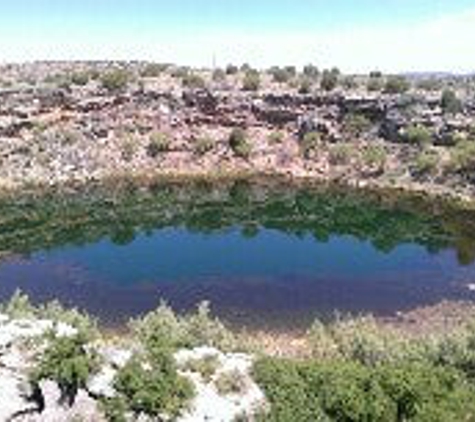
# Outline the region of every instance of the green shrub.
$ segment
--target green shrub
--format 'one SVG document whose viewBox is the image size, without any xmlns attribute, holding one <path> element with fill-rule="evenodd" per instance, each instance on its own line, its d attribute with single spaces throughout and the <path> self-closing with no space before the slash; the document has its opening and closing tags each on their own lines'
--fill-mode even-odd
<svg viewBox="0 0 475 422">
<path fill-rule="evenodd" d="M 245 393 L 248 387 L 245 376 L 241 372 L 237 370 L 233 370 L 220 373 L 218 377 L 215 381 L 215 385 L 217 390 L 220 395 L 241 394 Z"/>
<path fill-rule="evenodd" d="M 173 78 L 182 80 L 187 77 L 190 73 L 190 68 L 185 66 L 181 66 L 179 67 L 175 67 L 171 70 L 170 74 Z"/>
<path fill-rule="evenodd" d="M 353 421 L 357 422 L 378 421 L 447 421 L 472 420 L 475 413 L 473 399 L 474 389 L 461 374 L 453 369 L 418 363 L 394 364 L 384 364 L 373 367 L 354 362 L 341 362 L 327 363 L 290 361 L 273 358 L 264 358 L 257 361 L 254 367 L 254 378 L 264 390 L 271 407 L 264 420 L 277 421 Z"/>
<path fill-rule="evenodd" d="M 260 78 L 259 72 L 254 70 L 250 70 L 246 72 L 242 82 L 242 89 L 245 91 L 258 91 L 261 83 Z"/>
<path fill-rule="evenodd" d="M 456 93 L 452 90 L 446 89 L 442 92 L 441 99 L 441 107 L 444 113 L 453 114 L 459 113 L 462 109 L 462 105 L 461 101 L 457 98 Z"/>
<path fill-rule="evenodd" d="M 37 366 L 32 371 L 31 378 L 32 383 L 37 383 L 41 380 L 46 379 L 52 380 L 56 382 L 61 392 L 61 398 L 70 405 L 72 405 L 79 389 L 85 387 L 88 379 L 98 368 L 98 359 L 96 354 L 86 347 L 87 343 L 87 338 L 79 334 L 71 337 L 56 337 L 52 336 L 47 347 L 44 351 Z"/>
<path fill-rule="evenodd" d="M 161 153 L 169 151 L 171 143 L 170 138 L 166 134 L 159 132 L 155 132 L 151 134 L 149 143 L 146 148 L 147 154 L 150 158 L 155 158 Z"/>
<path fill-rule="evenodd" d="M 319 71 L 317 67 L 311 64 L 308 64 L 304 66 L 303 71 L 303 75 L 308 78 L 313 79 L 314 79 L 318 78 L 319 74 Z"/>
<path fill-rule="evenodd" d="M 382 169 L 385 165 L 387 160 L 387 155 L 386 151 L 384 147 L 379 145 L 367 145 L 362 151 L 362 159 L 364 164 L 371 167 L 375 166 Z"/>
<path fill-rule="evenodd" d="M 186 326 L 183 320 L 176 315 L 173 311 L 166 303 L 162 302 L 158 308 L 142 317 L 130 321 L 129 326 L 133 332 L 144 345 L 158 343 L 166 343 L 168 348 L 176 349 L 185 345 L 188 343 Z"/>
<path fill-rule="evenodd" d="M 339 77 L 339 73 L 335 70 L 331 70 L 325 69 L 322 74 L 320 84 L 321 89 L 325 90 L 326 91 L 331 91 L 335 89 L 338 84 Z"/>
<path fill-rule="evenodd" d="M 148 63 L 141 72 L 141 76 L 143 77 L 150 78 L 156 78 L 158 77 L 167 69 L 168 65 L 164 64 L 156 63 Z"/>
<path fill-rule="evenodd" d="M 321 144 L 321 138 L 319 133 L 315 131 L 310 131 L 305 134 L 302 139 L 300 143 L 300 147 L 303 157 L 307 159 L 311 157 L 311 156 Z"/>
<path fill-rule="evenodd" d="M 315 320 L 307 332 L 306 336 L 312 357 L 318 360 L 330 360 L 341 359 L 343 357 L 329 327 L 318 320 Z"/>
<path fill-rule="evenodd" d="M 367 82 L 366 87 L 367 91 L 372 92 L 380 91 L 382 90 L 384 86 L 384 82 L 383 79 L 379 78 L 370 78 Z"/>
<path fill-rule="evenodd" d="M 236 347 L 236 340 L 234 336 L 224 325 L 219 319 L 212 316 L 211 314 L 209 302 L 204 301 L 199 304 L 196 311 L 185 316 L 184 321 L 186 328 L 187 341 L 189 347 L 203 346 L 205 345 L 214 347 L 225 351 L 233 349 Z"/>
<path fill-rule="evenodd" d="M 30 302 L 29 297 L 20 290 L 16 290 L 7 303 L 0 305 L 0 313 L 4 313 L 13 319 L 32 318 L 38 318 L 47 319 L 56 322 L 61 322 L 69 325 L 77 330 L 80 334 L 86 338 L 91 339 L 95 338 L 98 334 L 97 321 L 87 314 L 74 308 L 65 308 L 56 300 L 35 306 Z"/>
<path fill-rule="evenodd" d="M 245 130 L 241 128 L 234 128 L 231 132 L 228 138 L 228 143 L 230 147 L 236 156 L 244 158 L 248 158 L 251 151 L 251 146 L 247 138 Z"/>
<path fill-rule="evenodd" d="M 213 346 L 223 350 L 229 350 L 235 348 L 236 341 L 233 335 L 218 318 L 212 318 L 208 302 L 202 302 L 198 306 L 196 311 L 184 316 L 177 316 L 170 307 L 163 303 L 155 310 L 145 315 L 144 317 L 132 320 L 129 324 L 132 331 L 139 339 L 141 343 L 152 349 L 161 348 L 175 350 L 181 347 Z"/>
<path fill-rule="evenodd" d="M 464 173 L 472 171 L 475 169 L 475 142 L 470 140 L 465 141 L 461 141 L 451 149 L 451 153 L 450 164 L 451 169 L 455 171 Z"/>
<path fill-rule="evenodd" d="M 217 356 L 213 354 L 209 354 L 200 358 L 190 359 L 180 368 L 187 371 L 195 372 L 199 374 L 205 383 L 210 382 L 213 376 L 216 372 L 220 365 L 220 362 Z"/>
<path fill-rule="evenodd" d="M 216 144 L 216 142 L 212 137 L 206 136 L 202 136 L 204 137 L 198 137 L 194 142 L 194 151 L 196 154 L 201 156 L 213 150 Z"/>
<path fill-rule="evenodd" d="M 222 82 L 226 80 L 226 72 L 222 69 L 218 68 L 214 70 L 212 76 L 212 80 L 215 82 Z"/>
<path fill-rule="evenodd" d="M 436 91 L 440 89 L 441 85 L 440 81 L 434 78 L 426 78 L 428 79 L 423 79 L 418 82 L 417 84 L 417 88 L 422 90 L 431 92 Z"/>
<path fill-rule="evenodd" d="M 81 336 L 86 340 L 91 340 L 99 336 L 99 331 L 97 323 L 97 320 L 86 313 L 74 308 L 66 308 L 58 301 L 54 300 L 38 307 L 37 310 L 37 315 L 42 318 L 48 319 L 53 321 L 65 323 L 76 329 Z"/>
<path fill-rule="evenodd" d="M 384 89 L 384 92 L 390 94 L 401 94 L 407 92 L 411 86 L 409 81 L 403 76 L 391 76 L 387 78 Z"/>
<path fill-rule="evenodd" d="M 436 172 L 440 159 L 439 154 L 435 150 L 425 149 L 419 153 L 414 164 L 414 168 L 417 174 L 433 174 Z"/>
<path fill-rule="evenodd" d="M 137 415 L 143 413 L 151 417 L 166 416 L 173 419 L 180 415 L 194 394 L 192 386 L 185 378 L 179 376 L 175 367 L 173 357 L 165 351 L 155 350 L 145 358 L 134 357 L 122 368 L 118 372 L 114 381 L 114 388 L 127 409 Z"/>
<path fill-rule="evenodd" d="M 17 289 L 6 304 L 0 305 L 0 312 L 5 314 L 12 318 L 34 318 L 37 314 L 37 310 L 31 303 L 28 296 L 21 291 L 22 290 Z"/>
<path fill-rule="evenodd" d="M 349 144 L 338 144 L 333 146 L 329 150 L 329 154 L 328 158 L 330 163 L 333 165 L 344 165 L 349 163 L 354 152 L 354 148 Z"/>
<path fill-rule="evenodd" d="M 84 86 L 88 84 L 90 77 L 89 73 L 87 72 L 74 72 L 70 77 L 71 83 L 75 85 L 82 86 Z"/>
<path fill-rule="evenodd" d="M 295 69 L 289 71 L 287 68 L 281 68 L 277 66 L 275 66 L 270 69 L 269 69 L 268 73 L 273 77 L 274 82 L 279 83 L 286 83 L 290 81 L 295 75 Z"/>
<path fill-rule="evenodd" d="M 283 142 L 284 136 L 282 132 L 278 131 L 273 131 L 275 132 L 271 132 L 268 136 L 268 142 L 271 144 L 279 144 Z"/>
<path fill-rule="evenodd" d="M 232 64 L 228 64 L 226 67 L 226 74 L 229 75 L 234 75 L 238 73 L 239 72 L 239 68 L 236 66 Z"/>
<path fill-rule="evenodd" d="M 120 69 L 111 70 L 106 72 L 101 76 L 100 81 L 103 88 L 110 92 L 116 92 L 125 90 L 127 88 L 130 78 L 128 71 Z"/>
<path fill-rule="evenodd" d="M 422 146 L 430 144 L 432 140 L 432 134 L 429 129 L 421 125 L 412 125 L 407 127 L 404 133 L 404 137 L 405 141 L 411 144 Z"/>
<path fill-rule="evenodd" d="M 343 128 L 346 133 L 353 137 L 357 138 L 366 132 L 371 128 L 371 122 L 367 117 L 362 114 L 358 113 L 349 113 L 344 116 L 343 123 Z"/>
<path fill-rule="evenodd" d="M 298 89 L 299 94 L 304 95 L 306 95 L 310 93 L 312 89 L 312 81 L 307 77 L 300 79 L 300 83 Z"/>
<path fill-rule="evenodd" d="M 205 87 L 206 85 L 205 80 L 199 75 L 193 73 L 185 75 L 182 79 L 182 85 L 187 88 L 196 89 L 201 89 Z"/>
</svg>

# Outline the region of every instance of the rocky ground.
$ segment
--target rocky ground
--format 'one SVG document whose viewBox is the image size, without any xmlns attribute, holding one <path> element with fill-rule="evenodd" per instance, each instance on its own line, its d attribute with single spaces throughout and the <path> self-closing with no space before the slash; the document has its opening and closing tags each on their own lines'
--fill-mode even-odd
<svg viewBox="0 0 475 422">
<path fill-rule="evenodd" d="M 72 404 L 66 402 L 60 388 L 55 380 L 47 379 L 40 381 L 35 389 L 30 381 L 32 372 L 42 352 L 48 345 L 47 334 L 54 332 L 57 337 L 72 337 L 77 335 L 77 329 L 66 323 L 51 320 L 28 317 L 16 318 L 0 314 L 0 421 L 47 422 L 68 422 L 77 420 L 95 422 L 107 420 L 100 403 L 101 399 L 113 398 L 116 394 L 113 384 L 115 375 L 132 357 L 137 344 L 120 345 L 111 341 L 101 340 L 88 344 L 100 357 L 101 366 L 88 380 L 86 385 L 78 391 Z M 177 420 L 182 422 L 195 421 L 233 421 L 236 417 L 253 414 L 265 405 L 265 399 L 262 392 L 250 376 L 253 359 L 252 355 L 241 353 L 224 353 L 214 347 L 199 347 L 190 349 L 181 349 L 174 355 L 180 374 L 192 383 L 195 395 L 192 401 Z M 220 379 L 230 374 L 237 377 L 242 385 L 241 391 L 226 391 L 219 385 Z M 216 362 L 215 371 L 206 378 L 200 373 L 198 366 L 191 363 L 212 360 Z M 154 420 L 141 415 L 126 420 Z"/>
<path fill-rule="evenodd" d="M 4 188 L 59 184 L 74 180 L 84 182 L 112 177 L 168 175 L 201 176 L 256 173 L 279 174 L 295 178 L 343 180 L 352 184 L 394 186 L 428 191 L 472 196 L 472 179 L 475 111 L 474 84 L 472 77 L 403 77 L 385 76 L 375 72 L 369 76 L 342 75 L 337 70 L 320 72 L 309 66 L 301 72 L 291 67 L 257 71 L 245 66 L 240 69 L 195 70 L 173 66 L 141 63 L 33 63 L 21 65 L 7 65 L 0 68 L 0 180 Z"/>
</svg>

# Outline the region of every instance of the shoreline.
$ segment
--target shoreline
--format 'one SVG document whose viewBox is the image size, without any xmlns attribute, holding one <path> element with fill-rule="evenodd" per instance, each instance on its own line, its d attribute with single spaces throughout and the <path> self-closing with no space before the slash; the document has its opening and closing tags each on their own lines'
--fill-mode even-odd
<svg viewBox="0 0 475 422">
<path fill-rule="evenodd" d="M 399 195 L 418 198 L 428 201 L 440 201 L 457 209 L 475 210 L 475 196 L 469 193 L 454 192 L 450 187 L 442 185 L 434 185 L 429 186 L 419 183 L 407 183 L 393 184 L 377 179 L 347 179 L 340 177 L 328 177 L 320 175 L 310 174 L 297 175 L 285 172 L 248 171 L 218 171 L 214 172 L 204 171 L 200 172 L 158 171 L 151 173 L 147 171 L 141 172 L 123 172 L 106 175 L 100 178 L 71 178 L 55 183 L 42 182 L 4 185 L 0 180 L 0 197 L 9 197 L 17 195 L 29 194 L 41 196 L 43 194 L 81 190 L 91 187 L 105 188 L 131 184 L 138 188 L 145 187 L 158 183 L 175 183 L 179 184 L 196 183 L 229 183 L 242 181 L 251 183 L 275 184 L 280 183 L 290 187 L 333 187 L 343 189 L 347 188 L 367 193 L 380 193 L 384 195 Z"/>
</svg>

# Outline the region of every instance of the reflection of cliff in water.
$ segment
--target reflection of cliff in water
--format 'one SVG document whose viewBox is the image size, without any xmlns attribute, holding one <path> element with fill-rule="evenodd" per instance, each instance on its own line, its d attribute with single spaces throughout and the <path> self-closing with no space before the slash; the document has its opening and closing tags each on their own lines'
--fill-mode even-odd
<svg viewBox="0 0 475 422">
<path fill-rule="evenodd" d="M 334 235 L 348 235 L 371 242 L 377 249 L 387 252 L 402 243 L 414 243 L 423 246 L 432 253 L 448 248 L 455 248 L 460 263 L 469 264 L 475 260 L 475 212 L 461 211 L 440 203 L 431 203 L 419 198 L 392 194 L 372 193 L 332 187 L 292 187 L 266 181 L 252 183 L 239 181 L 215 184 L 202 182 L 186 183 L 156 183 L 140 188 L 131 183 L 116 184 L 112 187 L 92 187 L 75 191 L 49 192 L 39 196 L 25 194 L 20 197 L 4 198 L 0 200 L 0 253 L 27 253 L 74 244 L 83 245 L 107 238 L 118 244 L 128 244 L 139 234 L 166 227 L 184 227 L 191 232 L 210 233 L 238 227 L 245 236 L 253 237 L 261 228 L 274 229 L 297 236 L 312 234 L 318 241 L 325 241 Z"/>
</svg>

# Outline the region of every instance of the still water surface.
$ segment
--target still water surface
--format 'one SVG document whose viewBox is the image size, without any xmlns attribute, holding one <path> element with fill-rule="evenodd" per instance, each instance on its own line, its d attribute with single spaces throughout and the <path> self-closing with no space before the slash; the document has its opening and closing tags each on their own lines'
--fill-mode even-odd
<svg viewBox="0 0 475 422">
<path fill-rule="evenodd" d="M 242 183 L 218 186 L 160 184 L 145 189 L 123 188 L 51 195 L 43 198 L 5 199 L 0 203 L 0 250 L 5 252 L 0 264 L 0 298 L 6 298 L 18 287 L 38 302 L 56 298 L 68 304 L 83 308 L 98 316 L 107 324 L 121 324 L 130 317 L 151 309 L 163 298 L 179 310 L 187 310 L 201 300 L 210 300 L 214 311 L 234 324 L 281 329 L 304 327 L 315 316 L 328 316 L 336 312 L 391 314 L 397 311 L 430 304 L 446 299 L 475 299 L 471 287 L 475 280 L 475 233 L 471 230 L 475 216 L 427 204 L 420 200 L 397 199 L 332 189 L 280 187 Z"/>
</svg>

